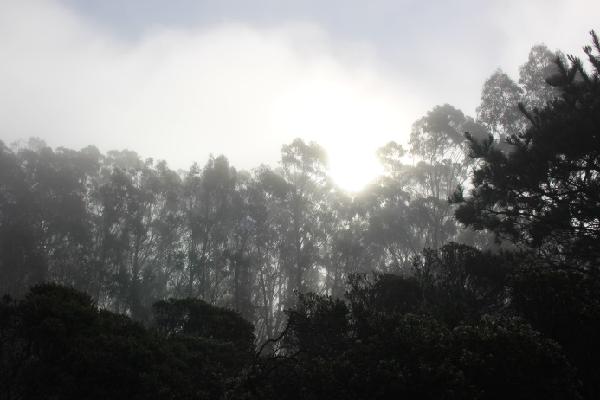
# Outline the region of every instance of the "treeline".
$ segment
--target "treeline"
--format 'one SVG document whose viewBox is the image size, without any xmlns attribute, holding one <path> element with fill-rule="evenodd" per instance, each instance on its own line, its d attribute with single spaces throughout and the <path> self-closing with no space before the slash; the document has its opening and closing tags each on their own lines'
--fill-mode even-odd
<svg viewBox="0 0 600 400">
<path fill-rule="evenodd" d="M 214 307 L 199 300 L 173 300 L 156 303 L 153 308 L 155 317 L 151 330 L 126 316 L 99 309 L 89 295 L 67 287 L 50 284 L 41 284 L 34 287 L 19 301 L 6 297 L 0 301 L 0 399 L 219 399 L 233 389 L 242 370 L 252 364 L 255 358 L 253 326 L 234 312 Z"/>
<path fill-rule="evenodd" d="M 336 189 L 327 177 L 322 148 L 297 140 L 283 148 L 279 169 L 261 167 L 251 172 L 235 171 L 224 157 L 211 158 L 205 167 L 179 173 L 129 152 L 100 153 L 93 148 L 54 151 L 39 143 L 13 151 L 2 144 L 0 155 L 0 269 L 2 290 L 12 294 L 0 302 L 0 395 L 7 399 L 76 398 L 384 399 L 398 397 L 426 399 L 597 399 L 600 395 L 600 343 L 600 118 L 600 43 L 593 33 L 593 47 L 586 47 L 587 67 L 578 58 L 553 55 L 541 46 L 535 46 L 517 84 L 498 71 L 485 84 L 476 120 L 447 105 L 435 108 L 413 126 L 408 154 L 418 161 L 407 166 L 403 148 L 391 142 L 380 151 L 389 174 L 353 198 Z M 90 295 L 54 284 L 28 285 L 47 280 L 87 291 Z"/>
<path fill-rule="evenodd" d="M 555 70 L 555 55 L 543 46 L 535 46 L 521 70 L 518 84 L 498 70 L 485 82 L 477 118 L 473 119 L 450 105 L 437 106 L 414 124 L 407 150 L 392 141 L 378 152 L 387 173 L 358 195 L 351 196 L 336 188 L 327 175 L 325 151 L 316 144 L 297 140 L 283 147 L 279 167 L 261 166 L 250 172 L 235 170 L 224 156 L 213 157 L 202 167 L 194 165 L 187 171 L 172 171 L 165 162 L 143 159 L 131 151 L 113 151 L 103 154 L 91 146 L 78 151 L 62 148 L 53 150 L 37 139 L 11 148 L 0 143 L 0 292 L 19 296 L 36 282 L 49 281 L 72 286 L 91 294 L 100 306 L 145 322 L 150 318 L 151 305 L 158 299 L 191 297 L 236 310 L 255 324 L 260 342 L 283 329 L 285 308 L 294 305 L 297 292 L 313 291 L 341 297 L 349 274 L 363 272 L 409 273 L 414 260 L 420 258 L 423 248 L 436 249 L 451 240 L 484 248 L 497 245 L 491 236 L 460 227 L 453 216 L 455 206 L 447 201 L 458 185 L 465 184 L 476 161 L 469 157 L 464 131 L 483 139 L 489 132 L 506 148 L 505 138 L 529 124 L 516 105 L 520 101 L 534 108 L 553 98 L 558 92 L 543 80 Z"/>
<path fill-rule="evenodd" d="M 520 300 L 502 308 L 504 281 L 497 276 L 506 277 L 511 265 L 501 257 L 486 255 L 466 246 L 452 245 L 430 259 L 425 267 L 440 274 L 434 279 L 389 275 L 352 277 L 344 300 L 316 294 L 302 294 L 296 307 L 288 311 L 289 318 L 282 335 L 267 343 L 255 352 L 253 326 L 237 314 L 194 299 L 160 301 L 154 305 L 152 321 L 146 327 L 122 315 L 98 309 L 89 295 L 54 284 L 37 285 L 20 301 L 4 298 L 0 303 L 0 399 L 276 399 L 384 399 L 400 397 L 414 399 L 581 399 L 582 377 L 589 383 L 587 399 L 595 399 L 598 374 L 594 368 L 598 345 L 589 342 L 600 327 L 583 324 L 587 331 L 574 333 L 574 339 L 586 342 L 570 342 L 578 368 L 556 342 L 538 332 L 520 314 L 529 309 L 552 316 L 545 307 L 561 303 L 536 296 L 531 300 Z M 517 294 L 526 296 L 537 283 L 525 274 L 517 273 L 526 284 Z M 573 308 L 576 313 L 558 322 L 573 324 L 582 316 L 581 309 Z M 456 278 L 457 273 L 465 274 L 463 280 Z"/>
</svg>

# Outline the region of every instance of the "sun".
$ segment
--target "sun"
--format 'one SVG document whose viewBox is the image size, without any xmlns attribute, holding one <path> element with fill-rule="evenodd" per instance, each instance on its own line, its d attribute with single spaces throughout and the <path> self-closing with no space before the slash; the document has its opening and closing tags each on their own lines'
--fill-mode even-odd
<svg viewBox="0 0 600 400">
<path fill-rule="evenodd" d="M 366 148 L 358 146 L 341 146 L 339 144 L 333 148 L 326 148 L 328 155 L 328 171 L 329 175 L 335 184 L 343 190 L 349 193 L 354 193 L 359 192 L 383 173 L 383 169 L 373 152 Z"/>
<path fill-rule="evenodd" d="M 346 79 L 340 75 L 332 74 L 327 76 L 311 76 L 297 82 L 278 98 L 272 108 L 272 130 L 285 133 L 288 143 L 298 137 L 306 141 L 314 141 L 326 150 L 328 157 L 328 172 L 335 184 L 347 192 L 358 192 L 383 173 L 383 168 L 376 156 L 376 150 L 392 140 L 402 141 L 401 135 L 406 132 L 409 125 L 403 116 L 408 108 L 402 99 L 390 97 L 384 89 L 372 86 L 370 80 Z"/>
</svg>

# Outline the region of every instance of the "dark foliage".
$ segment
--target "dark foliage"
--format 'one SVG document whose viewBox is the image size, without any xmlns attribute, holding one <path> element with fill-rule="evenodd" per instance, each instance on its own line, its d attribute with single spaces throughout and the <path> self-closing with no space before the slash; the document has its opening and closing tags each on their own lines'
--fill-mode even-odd
<svg viewBox="0 0 600 400">
<path fill-rule="evenodd" d="M 587 398 L 592 399 L 600 396 L 600 370 L 597 361 L 600 356 L 600 344 L 597 339 L 600 334 L 600 280 L 597 274 L 579 271 L 567 266 L 551 266 L 539 262 L 534 264 L 525 263 L 512 275 L 510 284 L 512 307 L 542 333 L 560 343 L 573 365 L 577 367 L 578 373 L 584 385 Z"/>
<path fill-rule="evenodd" d="M 292 399 L 385 399 L 389 398 L 454 399 L 472 398 L 485 399 L 574 399 L 579 398 L 578 385 L 574 372 L 557 343 L 545 338 L 522 319 L 515 317 L 489 316 L 452 326 L 438 320 L 427 312 L 427 302 L 419 295 L 415 281 L 382 275 L 371 282 L 356 278 L 349 292 L 347 303 L 324 296 L 303 296 L 297 308 L 290 313 L 289 325 L 277 355 L 264 361 L 251 382 L 258 387 L 255 398 Z M 405 293 L 389 289 L 410 288 Z"/>
<path fill-rule="evenodd" d="M 0 316 L 0 399 L 19 399 L 216 399 L 222 397 L 232 380 L 252 357 L 252 350 L 240 348 L 231 342 L 231 332 L 222 337 L 222 331 L 210 333 L 206 329 L 189 333 L 184 337 L 174 337 L 157 334 L 126 317 L 97 309 L 89 296 L 69 288 L 48 284 L 33 287 L 23 300 L 18 301 L 5 297 L 1 303 Z M 236 333 L 252 339 L 251 329 L 238 315 L 203 304 L 207 315 L 219 315 L 222 326 L 235 326 L 239 329 Z M 214 320 L 206 323 L 214 324 Z"/>
<path fill-rule="evenodd" d="M 590 47 L 585 49 L 591 66 L 591 73 L 586 72 L 581 61 L 572 57 L 569 65 L 565 65 L 560 59 L 556 60 L 559 73 L 547 81 L 560 90 L 560 96 L 539 109 L 527 110 L 521 106 L 530 123 L 528 128 L 512 134 L 508 139 L 512 151 L 506 152 L 496 146 L 493 137 L 481 142 L 470 137 L 472 156 L 480 161 L 473 177 L 473 188 L 466 199 L 459 192 L 454 200 L 462 203 L 456 211 L 456 218 L 461 222 L 476 229 L 489 229 L 516 242 L 540 249 L 552 257 L 573 258 L 596 263 L 600 258 L 600 248 L 597 244 L 600 239 L 600 115 L 600 63 Z M 596 52 L 600 53 L 597 38 L 593 33 Z"/>
</svg>

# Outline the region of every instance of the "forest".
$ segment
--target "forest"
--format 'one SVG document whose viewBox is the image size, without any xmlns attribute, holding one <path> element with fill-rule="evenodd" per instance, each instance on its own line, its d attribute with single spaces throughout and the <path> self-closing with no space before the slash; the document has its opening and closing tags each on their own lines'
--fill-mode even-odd
<svg viewBox="0 0 600 400">
<path fill-rule="evenodd" d="M 0 142 L 0 295 L 0 399 L 552 399 L 600 399 L 600 57 L 599 37 L 592 31 L 584 60 L 535 45 L 514 79 L 499 69 L 483 83 L 477 115 L 472 118 L 450 104 L 437 105 L 413 124 L 408 145 L 390 142 L 377 152 L 386 173 L 360 192 L 350 194 L 337 187 L 327 173 L 327 153 L 316 143 L 297 139 L 281 147 L 280 164 L 239 171 L 223 156 L 211 156 L 206 164 L 175 171 L 164 161 L 145 159 L 130 150 L 102 152 L 92 146 L 77 150 L 50 147 L 36 138 L 11 145 Z"/>
</svg>

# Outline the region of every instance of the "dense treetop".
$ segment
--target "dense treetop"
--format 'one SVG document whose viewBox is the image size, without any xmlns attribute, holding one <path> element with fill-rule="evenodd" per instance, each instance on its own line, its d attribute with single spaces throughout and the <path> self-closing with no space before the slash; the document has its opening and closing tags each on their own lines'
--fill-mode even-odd
<svg viewBox="0 0 600 400">
<path fill-rule="evenodd" d="M 587 71 L 578 59 L 571 58 L 570 65 L 558 58 L 557 67 L 559 73 L 550 77 L 551 89 L 560 90 L 561 95 L 548 102 L 545 108 L 531 108 L 521 103 L 522 112 L 529 122 L 528 127 L 508 136 L 506 140 L 510 147 L 509 152 L 496 145 L 493 136 L 483 142 L 471 137 L 471 155 L 479 161 L 472 180 L 473 187 L 467 199 L 457 198 L 464 203 L 456 210 L 458 220 L 477 229 L 490 229 L 520 243 L 550 251 L 553 255 L 580 258 L 597 262 L 599 254 L 597 245 L 600 234 L 600 48 L 594 34 L 594 50 L 590 47 L 585 48 L 592 71 Z"/>
</svg>

